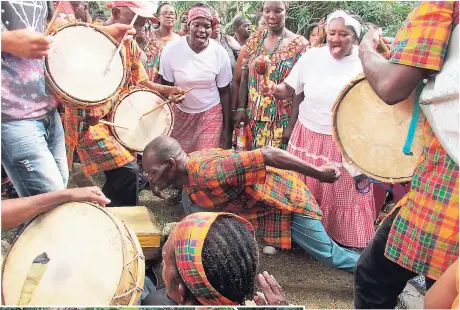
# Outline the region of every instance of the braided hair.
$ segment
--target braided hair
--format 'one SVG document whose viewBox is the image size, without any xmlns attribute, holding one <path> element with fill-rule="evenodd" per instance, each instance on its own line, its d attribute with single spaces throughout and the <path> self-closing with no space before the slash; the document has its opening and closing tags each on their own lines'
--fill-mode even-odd
<svg viewBox="0 0 460 310">
<path fill-rule="evenodd" d="M 259 263 L 258 258 L 258 248 L 257 243 L 253 236 L 245 225 L 232 217 L 221 216 L 212 224 L 204 242 L 202 256 L 202 260 L 206 275 L 210 283 L 218 292 L 229 300 L 243 304 L 245 300 L 254 298 L 255 283 L 256 275 Z"/>
</svg>

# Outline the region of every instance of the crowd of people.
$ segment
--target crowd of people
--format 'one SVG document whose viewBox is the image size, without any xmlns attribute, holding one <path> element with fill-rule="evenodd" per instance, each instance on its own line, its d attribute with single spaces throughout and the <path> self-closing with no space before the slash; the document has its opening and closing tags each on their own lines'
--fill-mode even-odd
<svg viewBox="0 0 460 310">
<path fill-rule="evenodd" d="M 87 2 L 71 1 L 60 7 L 61 13 L 52 26 L 56 27 L 76 21 L 93 24 L 123 45 L 126 78 L 121 94 L 136 86 L 150 89 L 170 99 L 175 122 L 170 136 L 160 136 L 149 143 L 141 156 L 121 144 L 103 121 L 113 110 L 112 100 L 96 107 L 78 107 L 65 104 L 48 89 L 45 81 L 44 60 L 54 39 L 44 33 L 55 9 L 55 3 L 37 0 L 30 3 L 2 2 L 2 195 L 22 197 L 2 201 L 2 229 L 14 227 L 67 201 L 94 201 L 109 207 L 138 206 L 139 191 L 147 188 L 170 204 L 182 203 L 186 217 L 174 228 L 163 247 L 162 288 L 145 288 L 141 303 L 153 305 L 241 305 L 252 299 L 259 305 L 287 305 L 286 297 L 277 281 L 269 273 L 258 274 L 259 256 L 256 235 L 261 236 L 266 244 L 264 253 L 276 254 L 279 249 L 290 249 L 294 242 L 316 259 L 331 267 L 354 274 L 355 308 L 395 308 L 398 296 L 409 280 L 419 275 L 425 276 L 428 291 L 426 305 L 432 307 L 452 306 L 459 288 L 452 288 L 458 267 L 458 237 L 459 223 L 458 164 L 446 152 L 427 120 L 424 131 L 424 148 L 407 191 L 375 231 L 375 223 L 387 197 L 376 199 L 377 184 L 371 184 L 367 192 L 358 189 L 360 180 L 353 172 L 333 164 L 343 162 L 343 155 L 332 136 L 332 107 L 343 88 L 360 73 L 364 73 L 375 93 L 388 105 L 394 105 L 409 97 L 419 83 L 442 70 L 450 37 L 458 23 L 458 1 L 429 1 L 416 3 L 403 26 L 391 41 L 390 54 L 380 49 L 381 29 L 365 26 L 360 16 L 339 9 L 306 28 L 305 33 L 297 34 L 285 27 L 289 1 L 264 1 L 255 21 L 240 14 L 232 18 L 234 36 L 228 35 L 217 10 L 206 4 L 196 2 L 186 12 L 177 12 L 173 4 L 165 1 L 153 9 L 150 2 L 116 1 L 110 4 L 112 15 L 107 19 L 89 14 Z M 102 188 L 67 189 L 69 174 L 75 160 L 80 161 L 85 175 L 104 173 L 106 181 Z M 259 57 L 268 59 L 269 72 L 268 81 L 256 70 Z M 244 150 L 235 150 L 235 127 L 244 131 Z M 149 13 L 137 16 L 134 8 L 142 8 Z M 256 281 L 264 293 L 254 292 Z M 168 198 L 164 193 L 166 188 L 174 189 Z M 450 287 L 443 290 L 435 280 Z"/>
</svg>

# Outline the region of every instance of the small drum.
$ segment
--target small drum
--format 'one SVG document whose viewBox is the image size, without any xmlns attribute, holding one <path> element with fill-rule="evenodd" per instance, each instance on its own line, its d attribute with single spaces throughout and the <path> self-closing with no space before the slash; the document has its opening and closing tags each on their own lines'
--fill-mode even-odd
<svg viewBox="0 0 460 310">
<path fill-rule="evenodd" d="M 53 92 L 60 101 L 79 107 L 96 106 L 105 103 L 109 100 L 115 101 L 125 82 L 126 71 L 123 51 L 116 55 L 109 72 L 107 69 L 112 58 L 117 49 L 117 43 L 107 34 L 93 25 L 82 23 L 71 23 L 58 28 L 53 37 L 53 42 L 48 56 L 45 61 L 45 66 L 47 81 Z"/>
<path fill-rule="evenodd" d="M 13 306 L 29 292 L 31 298 L 27 306 L 119 306 L 137 305 L 143 287 L 145 272 L 145 263 L 140 245 L 135 234 L 124 221 L 113 215 L 108 209 L 87 203 L 74 202 L 62 205 L 31 220 L 13 244 L 4 262 L 2 273 L 2 299 L 3 305 Z M 34 277 L 38 284 L 23 290 L 24 283 L 31 278 L 32 263 L 41 253 L 46 253 L 49 260 L 41 277 Z"/>
<path fill-rule="evenodd" d="M 339 95 L 333 108 L 333 137 L 336 143 L 341 150 L 344 162 L 349 163 L 367 176 L 379 181 L 393 184 L 407 182 L 411 180 L 413 173 L 423 149 L 423 125 L 426 118 L 420 112 L 411 149 L 412 155 L 405 155 L 402 150 L 405 143 L 412 117 L 413 103 L 414 94 L 408 99 L 395 105 L 388 105 L 379 98 L 365 78 L 363 73 L 347 84 Z"/>
<path fill-rule="evenodd" d="M 151 110 L 156 106 L 165 101 L 161 95 L 153 91 L 140 88 L 133 88 L 121 95 L 119 99 L 115 104 L 113 108 L 113 112 L 109 114 L 109 121 L 121 126 L 129 129 L 120 128 L 111 126 L 111 130 L 116 138 L 122 145 L 131 150 L 139 152 L 143 152 L 148 143 L 160 135 L 170 135 L 172 131 L 174 123 L 174 117 L 170 106 L 166 105 L 150 114 L 143 116 L 143 114 Z"/>
</svg>

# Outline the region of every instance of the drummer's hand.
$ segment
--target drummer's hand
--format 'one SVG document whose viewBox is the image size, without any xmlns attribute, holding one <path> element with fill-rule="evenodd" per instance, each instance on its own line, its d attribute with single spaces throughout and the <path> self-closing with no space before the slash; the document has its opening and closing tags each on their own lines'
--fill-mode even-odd
<svg viewBox="0 0 460 310">
<path fill-rule="evenodd" d="M 379 47 L 380 39 L 381 35 L 382 37 L 382 28 L 376 29 L 375 30 L 372 26 L 368 27 L 368 31 L 364 36 L 360 44 L 359 49 L 360 51 L 373 50 L 377 51 L 383 56 L 388 60 L 390 56 L 390 52 L 385 52 Z M 388 49 L 391 50 L 391 46 L 389 45 L 389 41 L 385 39 L 383 39 Z"/>
<path fill-rule="evenodd" d="M 17 57 L 29 59 L 41 59 L 47 56 L 51 46 L 52 40 L 51 36 L 46 37 L 44 34 L 26 29 L 22 29 L 20 30 L 16 30 L 4 32 L 1 35 L 1 51 L 9 53 Z"/>
<path fill-rule="evenodd" d="M 100 120 L 104 115 L 103 115 L 101 110 L 99 109 L 91 109 L 87 111 L 89 112 L 88 113 L 86 118 L 86 122 L 88 126 L 94 126 L 98 124 Z"/>
<path fill-rule="evenodd" d="M 322 182 L 327 183 L 333 183 L 337 181 L 341 174 L 341 173 L 338 168 L 332 165 L 328 164 L 327 164 L 317 168 L 319 172 L 319 175 L 315 178 Z"/>
<path fill-rule="evenodd" d="M 133 37 L 136 33 L 136 31 L 133 26 L 122 24 L 116 23 L 118 24 L 113 24 L 109 26 L 101 26 L 100 29 L 101 29 L 110 35 L 118 42 L 120 42 L 128 30 L 127 36 L 125 40 L 125 42 L 133 39 Z"/>
<path fill-rule="evenodd" d="M 267 86 L 265 83 L 261 83 L 260 86 L 260 91 L 261 95 L 265 97 L 267 96 L 271 96 L 275 93 L 277 85 L 272 81 L 269 81 Z"/>
<path fill-rule="evenodd" d="M 68 189 L 70 197 L 70 201 L 80 202 L 79 201 L 95 202 L 102 206 L 106 206 L 105 205 L 110 203 L 111 202 L 103 193 L 98 187 L 94 186 L 95 187 L 90 187 L 78 188 Z"/>
<path fill-rule="evenodd" d="M 263 293 L 257 292 L 254 298 L 254 302 L 259 306 L 272 305 L 272 306 L 277 305 L 288 305 L 287 300 L 282 288 L 273 276 L 269 275 L 267 271 L 263 272 L 265 273 L 257 275 L 257 281 L 262 290 Z"/>
<path fill-rule="evenodd" d="M 176 104 L 184 100 L 185 97 L 184 94 L 185 93 L 183 89 L 175 86 L 171 88 L 168 99 L 172 102 L 170 103 Z"/>
</svg>

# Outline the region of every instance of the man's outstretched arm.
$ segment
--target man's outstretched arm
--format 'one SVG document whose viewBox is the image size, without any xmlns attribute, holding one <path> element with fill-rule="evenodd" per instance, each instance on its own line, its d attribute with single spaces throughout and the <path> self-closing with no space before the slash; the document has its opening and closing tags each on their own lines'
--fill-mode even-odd
<svg viewBox="0 0 460 310">
<path fill-rule="evenodd" d="M 80 188 L 68 189 L 60 191 L 47 193 L 28 197 L 6 200 L 2 200 L 1 213 L 1 220 L 2 230 L 16 227 L 21 224 L 40 214 L 50 210 L 57 206 L 68 202 L 77 201 L 82 201 L 95 202 L 103 206 L 110 202 L 98 187 L 87 187 L 85 188 Z"/>
<path fill-rule="evenodd" d="M 319 167 L 315 167 L 311 165 L 291 154 L 281 149 L 270 146 L 265 146 L 261 149 L 264 159 L 265 165 L 280 169 L 288 170 L 296 172 L 317 179 L 322 182 L 331 183 L 335 182 L 340 176 L 340 171 L 334 167 L 328 165 Z"/>
</svg>

